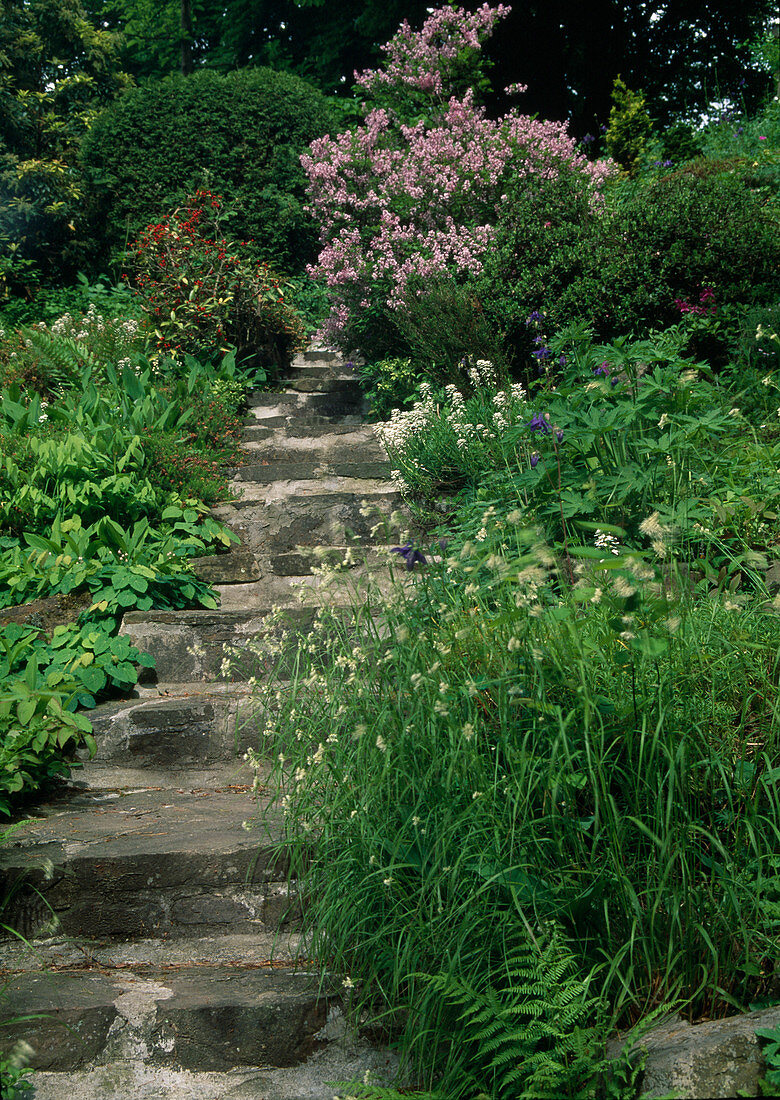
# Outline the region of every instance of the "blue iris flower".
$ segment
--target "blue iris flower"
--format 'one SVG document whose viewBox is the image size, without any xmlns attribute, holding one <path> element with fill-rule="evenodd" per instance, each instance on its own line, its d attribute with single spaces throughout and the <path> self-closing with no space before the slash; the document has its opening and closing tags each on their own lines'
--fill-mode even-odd
<svg viewBox="0 0 780 1100">
<path fill-rule="evenodd" d="M 412 543 L 408 543 L 400 547 L 393 547 L 392 552 L 398 553 L 405 561 L 407 571 L 412 571 L 417 563 L 423 565 L 427 564 L 426 559 L 422 553 L 414 547 Z"/>
</svg>

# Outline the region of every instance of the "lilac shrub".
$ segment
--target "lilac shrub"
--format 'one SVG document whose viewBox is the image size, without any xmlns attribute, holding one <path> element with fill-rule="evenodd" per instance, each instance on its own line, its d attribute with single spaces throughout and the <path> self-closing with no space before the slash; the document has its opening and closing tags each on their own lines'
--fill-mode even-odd
<svg viewBox="0 0 780 1100">
<path fill-rule="evenodd" d="M 411 294 L 422 294 L 425 285 L 442 278 L 464 281 L 479 275 L 495 237 L 495 226 L 506 204 L 509 182 L 520 178 L 553 179 L 565 168 L 578 176 L 582 189 L 598 201 L 601 186 L 612 170 L 608 162 L 591 163 L 579 151 L 565 124 L 531 118 L 515 109 L 493 121 L 477 103 L 474 88 L 462 88 L 465 73 L 479 84 L 481 46 L 509 8 L 485 4 L 472 14 L 455 7 L 435 10 L 417 33 L 405 22 L 385 49 L 386 59 L 382 68 L 355 75 L 358 85 L 366 94 L 363 125 L 340 135 L 318 139 L 301 159 L 309 181 L 310 208 L 320 223 L 321 253 L 309 272 L 326 283 L 333 308 L 321 335 L 346 350 L 357 346 L 370 355 L 365 339 L 365 317 L 384 317 L 391 323 Z"/>
</svg>

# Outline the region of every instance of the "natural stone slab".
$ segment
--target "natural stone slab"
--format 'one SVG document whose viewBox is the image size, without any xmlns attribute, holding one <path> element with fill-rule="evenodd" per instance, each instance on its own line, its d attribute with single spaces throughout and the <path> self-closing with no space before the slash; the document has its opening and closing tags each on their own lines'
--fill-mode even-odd
<svg viewBox="0 0 780 1100">
<path fill-rule="evenodd" d="M 247 398 L 250 414 L 261 409 L 289 406 L 296 407 L 299 403 L 299 396 L 296 391 L 289 389 L 278 391 L 252 391 Z"/>
<path fill-rule="evenodd" d="M 60 1071 L 76 1069 L 102 1057 L 113 1061 L 117 1054 L 135 1053 L 143 1063 L 195 1070 L 228 1070 L 238 1066 L 291 1066 L 304 1060 L 323 1041 L 316 1038 L 326 1024 L 329 1009 L 337 1000 L 310 975 L 278 968 L 206 967 L 145 970 L 141 976 L 126 970 L 109 974 L 86 970 L 15 975 L 9 978 L 1 1012 L 8 1018 L 46 1014 L 46 1020 L 9 1023 L 0 1029 L 0 1050 L 9 1051 L 21 1037 L 34 1047 L 31 1066 Z"/>
<path fill-rule="evenodd" d="M 290 378 L 286 384 L 292 389 L 300 393 L 338 393 L 349 394 L 357 399 L 362 399 L 363 392 L 358 381 L 352 375 L 340 376 L 331 375 L 330 376 Z"/>
<path fill-rule="evenodd" d="M 348 428 L 340 430 L 333 429 L 308 436 L 293 436 L 289 433 L 272 432 L 259 441 L 245 443 L 244 448 L 248 462 L 268 461 L 295 462 L 315 460 L 321 463 L 338 462 L 387 462 L 387 455 L 379 440 L 371 429 Z"/>
<path fill-rule="evenodd" d="M 275 644 L 281 633 L 290 628 L 305 632 L 311 629 L 314 619 L 315 609 L 298 607 L 297 600 L 293 606 L 285 607 L 283 621 L 269 621 L 274 609 L 273 599 L 256 599 L 252 608 L 210 611 L 163 611 L 131 612 L 125 615 L 121 628 L 137 646 L 152 654 L 155 660 L 155 671 L 159 681 L 194 681 L 222 678 L 221 667 L 227 649 L 251 647 L 252 653 L 243 670 L 237 669 L 233 674 L 235 679 L 247 679 L 277 667 Z"/>
<path fill-rule="evenodd" d="M 224 553 L 189 559 L 189 563 L 198 577 L 206 583 L 215 584 L 245 583 L 259 578 L 261 574 L 257 563 L 251 551 L 245 547 L 237 547 Z"/>
<path fill-rule="evenodd" d="M 58 1073 L 40 1072 L 35 1075 L 36 1100 L 182 1100 L 333 1100 L 334 1091 L 331 1082 L 361 1080 L 368 1071 L 373 1081 L 389 1083 L 397 1072 L 397 1057 L 388 1051 L 375 1049 L 367 1043 L 345 1040 L 315 1051 L 306 1062 L 298 1066 L 274 1069 L 240 1068 L 223 1072 L 194 1071 L 152 1066 L 128 1059 L 117 1059 L 110 1065 Z"/>
<path fill-rule="evenodd" d="M 392 468 L 387 460 L 345 460 L 334 457 L 327 458 L 314 456 L 302 461 L 287 462 L 266 460 L 260 463 L 251 463 L 233 470 L 233 479 L 238 482 L 249 482 L 265 484 L 280 481 L 289 481 L 302 482 L 306 480 L 316 481 L 319 486 L 325 477 L 352 480 L 384 479 L 389 477 Z"/>
<path fill-rule="evenodd" d="M 97 746 L 95 762 L 140 766 L 171 765 L 180 768 L 189 764 L 232 760 L 247 747 L 246 723 L 253 709 L 251 698 L 245 690 L 228 693 L 208 693 L 201 684 L 199 690 L 177 697 L 136 698 L 102 705 L 89 713 Z"/>
<path fill-rule="evenodd" d="M 400 493 L 392 483 L 382 478 L 368 478 L 342 477 L 338 475 L 324 474 L 315 478 L 299 479 L 276 478 L 266 484 L 232 482 L 230 488 L 235 492 L 237 499 L 230 503 L 240 509 L 254 503 L 270 504 L 279 501 L 305 500 L 307 507 L 317 507 L 318 502 L 336 503 L 357 501 L 391 500 L 400 505 L 402 498 Z"/>
<path fill-rule="evenodd" d="M 153 938 L 130 942 L 110 943 L 83 939 L 76 941 L 67 937 L 52 937 L 33 946 L 17 941 L 0 941 L 0 974 L 25 973 L 43 970 L 82 970 L 86 963 L 103 970 L 129 970 L 140 976 L 152 969 L 187 966 L 258 967 L 286 964 L 295 964 L 305 969 L 312 966 L 304 951 L 301 934 L 297 932 L 226 932 L 201 937 L 193 936 L 177 940 Z"/>
<path fill-rule="evenodd" d="M 775 1028 L 780 1026 L 780 1005 L 768 1009 L 695 1025 L 677 1018 L 653 1029 L 639 1041 L 632 1054 L 638 1058 L 640 1050 L 646 1052 L 646 1065 L 642 1085 L 642 1095 L 649 1098 L 675 1095 L 685 1100 L 704 1100 L 759 1095 L 758 1079 L 764 1072 L 764 1063 L 755 1033 L 757 1028 Z"/>
<path fill-rule="evenodd" d="M 240 523 L 247 529 L 247 540 L 259 561 L 265 561 L 268 556 L 290 552 L 300 547 L 385 544 L 398 541 L 399 533 L 390 520 L 399 508 L 400 494 L 388 491 L 375 494 L 329 493 L 312 496 L 301 494 L 273 501 L 247 499 L 215 508 L 215 515 L 230 526 Z"/>
<path fill-rule="evenodd" d="M 275 816 L 266 816 L 263 827 L 247 832 L 242 823 L 259 812 L 249 788 L 238 783 L 234 788 L 162 789 L 72 792 L 35 808 L 37 818 L 22 825 L 0 852 L 0 892 L 6 892 L 13 882 L 26 884 L 13 895 L 21 905 L 15 912 L 13 903 L 5 923 L 14 928 L 30 915 L 24 912 L 25 891 L 40 903 L 39 925 L 55 914 L 64 933 L 91 939 L 105 937 L 127 940 L 163 935 L 178 936 L 230 927 L 235 932 L 264 927 L 266 902 L 270 897 L 274 921 L 279 920 L 276 883 L 285 890 L 286 861 L 278 855 L 279 834 L 270 833 Z"/>
<path fill-rule="evenodd" d="M 34 628 L 45 634 L 50 634 L 56 626 L 68 624 L 75 621 L 82 612 L 92 604 L 92 595 L 88 593 L 72 593 L 40 599 L 9 607 L 0 610 L 0 627 L 14 623 Z"/>
<path fill-rule="evenodd" d="M 331 365 L 336 364 L 343 360 L 340 353 L 329 349 L 319 348 L 308 348 L 293 359 L 292 366 L 296 367 L 300 365 L 313 364 L 326 364 Z"/>
<path fill-rule="evenodd" d="M 347 569 L 356 568 L 368 562 L 373 564 L 382 561 L 389 556 L 389 549 L 385 552 L 364 546 L 357 548 L 348 545 L 333 546 L 298 547 L 293 550 L 270 555 L 269 564 L 274 573 L 280 576 L 302 578 L 313 570 L 325 566 Z"/>
</svg>

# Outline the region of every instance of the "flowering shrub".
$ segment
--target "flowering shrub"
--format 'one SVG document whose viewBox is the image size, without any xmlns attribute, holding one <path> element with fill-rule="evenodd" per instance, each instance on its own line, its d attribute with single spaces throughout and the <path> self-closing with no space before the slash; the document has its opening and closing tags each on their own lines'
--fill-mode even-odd
<svg viewBox="0 0 780 1100">
<path fill-rule="evenodd" d="M 186 353 L 210 359 L 219 348 L 235 347 L 239 353 L 258 355 L 262 361 L 280 365 L 303 343 L 302 323 L 285 299 L 286 285 L 265 265 L 252 265 L 247 256 L 247 242 L 230 242 L 219 234 L 220 197 L 201 189 L 169 217 L 149 227 L 132 246 L 137 291 L 142 307 L 152 321 L 159 350 L 173 357 Z"/>
<path fill-rule="evenodd" d="M 480 70 L 478 55 L 484 40 L 508 8 L 485 5 L 470 15 L 457 8 L 435 10 L 418 33 L 405 24 L 385 48 L 387 59 L 382 69 L 357 75 L 357 83 L 368 95 L 363 124 L 352 131 L 316 140 L 301 161 L 308 175 L 311 209 L 321 225 L 322 251 L 312 273 L 324 280 L 331 292 L 332 310 L 323 334 L 343 347 L 355 345 L 370 353 L 364 337 L 377 316 L 397 314 L 411 294 L 419 294 L 427 280 L 448 275 L 460 280 L 478 275 L 494 239 L 494 226 L 505 202 L 509 179 L 552 179 L 565 167 L 576 173 L 581 190 L 595 197 L 611 170 L 609 164 L 587 162 L 562 124 L 534 119 L 513 109 L 500 119 L 491 121 L 477 104 L 473 88 L 462 90 L 464 73 L 476 78 Z"/>
<path fill-rule="evenodd" d="M 467 401 L 455 384 L 448 384 L 438 396 L 425 381 L 418 386 L 421 396 L 408 411 L 393 410 L 389 422 L 377 426 L 377 433 L 396 467 L 392 473 L 393 482 L 408 496 L 434 498 L 441 491 L 452 491 L 488 469 L 502 465 L 503 432 L 525 415 L 526 395 L 522 385 L 499 387 L 496 373 L 491 362 L 480 360 L 466 370 L 475 395 Z"/>
</svg>

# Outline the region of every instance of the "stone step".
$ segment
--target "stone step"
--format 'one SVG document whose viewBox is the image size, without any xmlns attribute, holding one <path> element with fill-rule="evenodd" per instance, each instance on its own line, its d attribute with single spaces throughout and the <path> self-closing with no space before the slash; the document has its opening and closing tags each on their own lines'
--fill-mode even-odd
<svg viewBox="0 0 780 1100">
<path fill-rule="evenodd" d="M 121 629 L 140 648 L 155 658 L 154 673 L 158 681 L 192 682 L 222 679 L 226 649 L 237 648 L 245 654 L 240 666 L 233 669 L 233 679 L 240 680 L 262 677 L 280 666 L 278 651 L 280 639 L 287 630 L 309 632 L 315 621 L 316 607 L 300 606 L 296 600 L 282 611 L 282 619 L 274 618 L 274 601 L 258 601 L 252 609 L 169 611 L 134 611 L 125 615 Z"/>
<path fill-rule="evenodd" d="M 245 440 L 243 450 L 247 455 L 247 462 L 257 461 L 280 462 L 299 462 L 313 460 L 323 463 L 338 461 L 352 461 L 387 462 L 387 455 L 372 428 L 344 428 L 335 425 L 329 431 L 307 436 L 294 436 L 289 432 L 270 432 L 257 441 Z"/>
<path fill-rule="evenodd" d="M 292 363 L 289 370 L 289 377 L 298 378 L 349 378 L 353 379 L 357 376 L 355 364 L 350 362 L 338 361 L 328 362 L 320 358 L 310 362 L 304 361 L 299 358 Z"/>
<path fill-rule="evenodd" d="M 198 578 L 210 584 L 219 584 L 244 583 L 259 579 L 261 574 L 254 556 L 250 550 L 243 546 L 234 546 L 225 552 L 189 559 L 189 562 Z"/>
<path fill-rule="evenodd" d="M 327 374 L 323 371 L 314 376 L 305 373 L 284 379 L 281 384 L 286 388 L 302 394 L 315 393 L 337 393 L 354 391 L 356 387 L 362 394 L 362 388 L 353 373 L 335 373 L 331 372 Z"/>
<path fill-rule="evenodd" d="M 258 707 L 245 685 L 192 683 L 177 685 L 172 689 L 139 688 L 133 697 L 104 704 L 91 711 L 89 715 L 97 747 L 94 762 L 129 766 L 184 766 L 234 760 L 256 741 L 251 720 L 257 715 Z"/>
<path fill-rule="evenodd" d="M 383 478 L 366 478 L 344 477 L 323 473 L 313 478 L 279 478 L 267 483 L 257 484 L 250 482 L 241 483 L 234 479 L 227 484 L 231 494 L 239 499 L 230 499 L 230 504 L 240 509 L 259 504 L 268 505 L 284 501 L 294 507 L 296 501 L 305 500 L 306 504 L 316 508 L 318 503 L 336 499 L 350 501 L 361 499 L 368 501 L 394 501 L 400 504 L 402 499 L 400 493 L 391 482 Z"/>
<path fill-rule="evenodd" d="M 262 826 L 248 831 L 243 824 L 267 808 L 261 791 L 255 797 L 249 767 L 224 766 L 207 769 L 126 769 L 88 765 L 79 771 L 80 790 L 71 786 L 35 808 L 36 818 L 22 822 L 0 851 L 0 896 L 11 895 L 2 922 L 29 939 L 43 935 L 56 917 L 59 933 L 82 939 L 128 941 L 158 937 L 178 939 L 224 932 L 272 931 L 294 916 L 297 904 L 286 882 L 286 860 L 280 853 L 280 816 L 270 809 Z"/>
<path fill-rule="evenodd" d="M 104 970 L 98 967 L 9 975 L 0 1012 L 7 1017 L 0 1029 L 0 1050 L 10 1051 L 18 1040 L 32 1041 L 31 1067 L 65 1073 L 99 1061 L 105 1064 L 132 1057 L 142 1064 L 195 1071 L 227 1071 L 239 1067 L 288 1067 L 304 1061 L 326 1039 L 324 1029 L 339 1000 L 334 985 L 322 987 L 314 975 L 298 968 L 244 965 L 240 961 L 229 966 L 185 965 Z M 37 1016 L 33 1035 L 29 1019 L 13 1023 L 13 1018 Z"/>
<path fill-rule="evenodd" d="M 361 482 L 357 479 L 343 479 L 331 488 L 327 483 L 333 479 L 322 478 L 315 482 L 272 483 L 268 486 L 250 483 L 237 484 L 236 488 L 242 490 L 241 498 L 213 509 L 215 516 L 235 530 L 239 530 L 258 561 L 267 560 L 269 556 L 292 551 L 298 547 L 341 546 L 350 543 L 368 545 L 397 543 L 399 525 L 393 518 L 401 504 L 401 494 L 386 482 Z"/>
<path fill-rule="evenodd" d="M 392 562 L 394 557 L 389 557 L 390 547 L 377 547 L 344 545 L 342 546 L 324 546 L 298 547 L 292 550 L 270 555 L 268 559 L 269 570 L 281 577 L 302 579 L 307 575 L 326 567 L 342 569 L 358 568 L 365 564 L 374 565 L 380 562 L 386 565 L 388 561 Z"/>
<path fill-rule="evenodd" d="M 287 415 L 293 415 L 300 420 L 310 416 L 317 416 L 329 418 L 338 418 L 348 414 L 360 415 L 365 407 L 365 399 L 359 384 L 353 381 L 338 382 L 338 388 L 324 392 L 298 392 L 294 390 L 279 392 L 257 393 L 250 395 L 249 402 L 250 406 L 244 422 L 247 426 L 258 422 L 267 424 L 268 420 Z"/>
<path fill-rule="evenodd" d="M 373 461 L 363 460 L 354 461 L 335 459 L 324 462 L 315 455 L 304 461 L 293 462 L 277 461 L 268 461 L 261 463 L 251 463 L 231 470 L 233 482 L 252 482 L 264 484 L 280 481 L 321 481 L 325 476 L 356 480 L 387 479 L 391 472 L 391 465 L 385 458 Z"/>
<path fill-rule="evenodd" d="M 403 583 L 410 576 L 405 572 L 402 579 L 397 573 L 391 573 L 387 559 L 377 559 L 370 566 L 354 561 L 345 567 L 342 560 L 324 569 L 322 574 L 311 572 L 318 568 L 312 561 L 310 572 L 298 575 L 265 576 L 261 581 L 241 585 L 215 586 L 220 598 L 220 609 L 224 611 L 262 609 L 267 608 L 269 593 L 276 604 L 290 607 L 294 601 L 302 606 L 341 606 L 348 609 L 353 597 L 360 603 L 369 588 L 374 596 L 382 595 L 386 597 L 394 583 Z"/>
<path fill-rule="evenodd" d="M 397 1057 L 388 1050 L 375 1048 L 365 1041 L 355 1039 L 349 1034 L 342 1035 L 343 1024 L 333 1010 L 324 1029 L 316 1035 L 317 1048 L 305 1062 L 286 1068 L 239 1067 L 222 1073 L 152 1066 L 134 1058 L 116 1057 L 109 1063 L 83 1069 L 57 1072 L 38 1071 L 35 1076 L 35 1100 L 334 1100 L 333 1082 L 363 1081 L 368 1072 L 372 1081 L 389 1085 L 397 1075 Z"/>
<path fill-rule="evenodd" d="M 139 975 L 146 970 L 190 966 L 237 966 L 242 964 L 253 967 L 287 966 L 298 965 L 306 969 L 310 964 L 303 935 L 299 931 L 237 933 L 228 931 L 207 936 L 173 940 L 161 938 L 153 938 L 122 942 L 110 942 L 57 935 L 32 943 L 24 943 L 16 938 L 0 941 L 0 975 L 24 974 L 38 971 L 87 969 L 97 967 L 106 970 L 130 970 Z"/>
<path fill-rule="evenodd" d="M 311 364 L 319 365 L 322 364 L 333 365 L 343 362 L 343 357 L 339 352 L 323 348 L 310 347 L 297 355 L 292 362 L 293 367 L 303 366 Z"/>
</svg>

